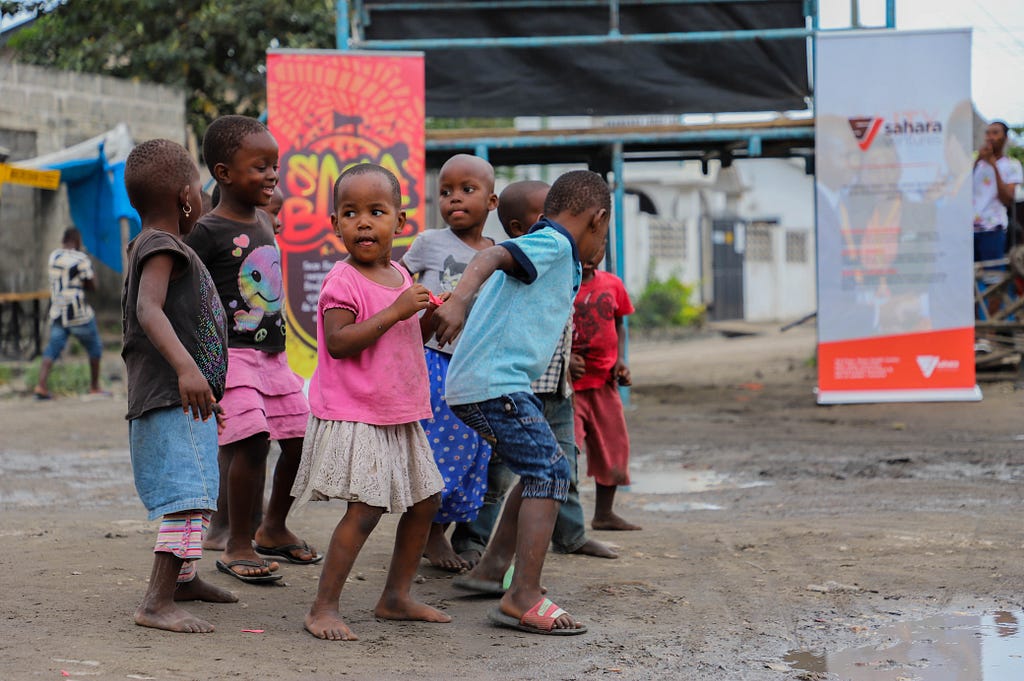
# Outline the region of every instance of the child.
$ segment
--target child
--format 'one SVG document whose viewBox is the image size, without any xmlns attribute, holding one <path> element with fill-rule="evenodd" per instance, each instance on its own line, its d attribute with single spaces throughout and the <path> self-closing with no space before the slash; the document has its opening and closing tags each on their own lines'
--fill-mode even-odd
<svg viewBox="0 0 1024 681">
<path fill-rule="evenodd" d="M 621 280 L 613 274 L 595 269 L 603 258 L 603 252 L 595 260 L 583 263 L 583 280 L 575 301 L 572 353 L 578 360 L 573 383 L 575 394 L 575 441 L 584 444 L 588 465 L 588 476 L 594 477 L 596 485 L 596 505 L 591 525 L 594 530 L 641 530 L 640 526 L 628 522 L 612 510 L 617 485 L 629 485 L 628 461 L 630 445 L 618 385 L 631 385 L 631 376 L 625 361 L 625 341 L 623 317 L 635 311 Z"/>
<path fill-rule="evenodd" d="M 445 481 L 440 510 L 432 525 L 425 553 L 432 565 L 455 572 L 470 568 L 480 554 L 472 551 L 470 560 L 455 553 L 444 532 L 448 523 L 472 520 L 482 505 L 487 486 L 487 466 L 491 449 L 481 437 L 456 418 L 444 400 L 445 380 L 454 344 L 439 346 L 432 337 L 427 343 L 425 354 L 431 385 L 430 393 L 432 416 L 422 424 L 433 449 L 435 460 Z M 487 216 L 498 205 L 494 190 L 494 169 L 485 159 L 459 153 L 442 166 L 439 176 L 439 203 L 442 219 L 449 227 L 420 233 L 403 258 L 402 263 L 419 282 L 436 294 L 443 294 L 454 290 L 468 263 L 478 251 L 494 245 L 494 241 L 482 235 Z"/>
<path fill-rule="evenodd" d="M 515 556 L 516 568 L 509 588 L 490 617 L 493 623 L 534 633 L 551 634 L 579 634 L 587 629 L 541 594 L 541 571 L 559 507 L 567 498 L 571 466 L 543 416 L 540 402 L 530 390 L 531 381 L 539 378 L 550 361 L 572 309 L 572 301 L 580 282 L 580 259 L 590 261 L 603 251 L 607 235 L 610 206 L 610 190 L 599 174 L 576 170 L 559 177 L 549 190 L 543 218 L 529 234 L 487 249 L 474 257 L 452 295 L 435 313 L 438 341 L 446 344 L 466 328 L 451 362 L 445 396 L 456 415 L 490 441 L 495 452 L 520 479 L 510 492 L 499 524 L 479 563 L 466 576 L 484 582 L 500 582 Z M 466 320 L 466 308 L 479 289 L 472 315 Z"/>
<path fill-rule="evenodd" d="M 350 255 L 335 265 L 323 281 L 318 307 L 317 332 L 318 362 L 310 384 L 311 414 L 298 476 L 292 491 L 300 507 L 312 498 L 339 498 L 349 501 L 346 512 L 333 533 L 314 602 L 305 618 L 305 628 L 313 635 L 325 640 L 357 640 L 339 613 L 339 597 L 359 551 L 385 511 L 402 511 L 385 588 L 373 613 L 383 619 L 449 622 L 447 614 L 412 599 L 410 589 L 444 485 L 419 420 L 429 416 L 429 385 L 422 349 L 423 325 L 430 322 L 429 290 L 412 282 L 407 272 L 391 259 L 392 239 L 406 223 L 397 177 L 376 164 L 358 164 L 345 171 L 335 183 L 332 225 Z M 415 316 L 421 310 L 428 310 L 421 323 Z"/>
<path fill-rule="evenodd" d="M 202 539 L 216 505 L 214 495 L 219 483 L 216 462 L 218 418 L 209 420 L 223 391 L 227 365 L 225 315 L 210 275 L 194 252 L 181 239 L 195 224 L 201 204 L 199 173 L 184 147 L 159 138 L 136 145 L 125 162 L 125 182 L 130 201 L 141 216 L 142 232 L 128 246 L 129 261 L 122 297 L 123 329 L 123 353 L 127 374 L 130 451 L 136 488 L 151 520 L 162 516 L 148 589 L 134 616 L 138 625 L 179 632 L 196 633 L 213 632 L 214 625 L 179 608 L 174 601 L 236 602 L 232 593 L 206 583 L 199 576 L 194 562 L 202 556 Z"/>
<path fill-rule="evenodd" d="M 544 374 L 531 384 L 531 389 L 542 403 L 544 415 L 570 464 L 571 474 L 567 500 L 560 508 L 552 536 L 552 547 L 557 552 L 617 559 L 617 554 L 610 546 L 586 537 L 584 516 L 577 488 L 577 448 L 574 441 L 574 424 L 571 380 L 569 373 L 572 325 L 567 323 L 555 352 Z M 500 458 L 492 454 L 488 467 L 484 504 L 475 520 L 457 524 L 452 536 L 452 545 L 459 554 L 475 553 L 477 560 L 486 546 L 500 512 L 502 502 L 515 477 Z M 500 194 L 497 211 L 502 227 L 510 238 L 522 236 L 541 219 L 549 185 L 539 181 L 520 181 L 508 185 Z M 457 577 L 453 585 L 473 591 L 500 592 L 503 588 L 488 584 L 475 584 L 464 577 Z"/>
<path fill-rule="evenodd" d="M 265 127 L 255 119 L 232 115 L 219 118 L 209 125 L 203 141 L 203 155 L 218 186 L 219 198 L 210 214 L 200 220 L 188 241 L 210 270 L 229 318 L 229 370 L 224 398 L 225 427 L 219 438 L 223 476 L 219 498 L 223 511 L 215 515 L 208 547 L 217 547 L 222 540 L 224 552 L 217 569 L 246 582 L 263 583 L 281 579 L 270 573 L 278 566 L 259 557 L 258 553 L 299 564 L 313 564 L 323 558 L 288 529 L 285 518 L 293 500 L 289 495 L 299 461 L 309 406 L 302 392 L 303 382 L 288 366 L 285 350 L 284 294 L 281 267 L 270 215 L 256 208 L 270 203 L 278 181 L 278 145 Z M 263 482 L 270 439 L 278 440 L 282 450 L 274 473 L 271 496 L 262 523 L 256 528 L 252 519 L 263 502 Z"/>
</svg>

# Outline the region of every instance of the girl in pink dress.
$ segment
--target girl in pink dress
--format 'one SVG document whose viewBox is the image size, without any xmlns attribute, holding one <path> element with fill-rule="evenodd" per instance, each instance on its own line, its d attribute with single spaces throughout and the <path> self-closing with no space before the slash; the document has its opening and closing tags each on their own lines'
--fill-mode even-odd
<svg viewBox="0 0 1024 681">
<path fill-rule="evenodd" d="M 386 584 L 373 613 L 380 619 L 450 622 L 449 615 L 413 599 L 410 590 L 444 486 L 419 419 L 430 417 L 429 384 L 423 352 L 424 330 L 435 308 L 428 289 L 413 282 L 405 269 L 391 260 L 392 240 L 405 224 L 398 181 L 391 172 L 377 165 L 359 164 L 344 172 L 335 185 L 332 224 L 349 255 L 328 273 L 322 285 L 317 312 L 318 365 L 311 380 L 309 396 L 311 413 L 294 488 L 295 508 L 313 499 L 339 498 L 348 501 L 347 510 L 331 537 L 315 601 L 305 618 L 305 629 L 325 640 L 353 640 L 357 638 L 341 618 L 339 604 L 341 591 L 361 548 L 384 512 L 402 512 Z M 416 313 L 427 310 L 420 320 Z"/>
</svg>

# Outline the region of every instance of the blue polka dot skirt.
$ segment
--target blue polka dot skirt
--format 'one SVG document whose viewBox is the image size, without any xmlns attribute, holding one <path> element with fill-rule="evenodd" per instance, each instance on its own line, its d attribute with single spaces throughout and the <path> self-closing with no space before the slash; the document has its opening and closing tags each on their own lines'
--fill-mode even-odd
<svg viewBox="0 0 1024 681">
<path fill-rule="evenodd" d="M 482 504 L 487 487 L 487 473 L 491 450 L 489 445 L 475 431 L 464 424 L 450 409 L 444 399 L 446 376 L 451 356 L 425 347 L 425 356 L 430 382 L 430 394 L 433 417 L 420 421 L 432 449 L 437 466 L 444 480 L 445 488 L 442 492 L 441 506 L 434 520 L 438 523 L 467 522 L 474 520 Z"/>
</svg>

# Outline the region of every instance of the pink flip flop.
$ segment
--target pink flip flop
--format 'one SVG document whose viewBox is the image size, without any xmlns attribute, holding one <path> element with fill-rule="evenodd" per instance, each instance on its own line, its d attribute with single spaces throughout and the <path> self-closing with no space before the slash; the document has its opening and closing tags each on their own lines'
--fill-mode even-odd
<svg viewBox="0 0 1024 681">
<path fill-rule="evenodd" d="M 496 608 L 489 612 L 488 617 L 491 622 L 497 625 L 530 633 L 546 635 L 560 635 L 567 636 L 583 634 L 587 631 L 586 625 L 572 629 L 554 628 L 555 619 L 567 613 L 548 598 L 542 598 L 519 619 L 501 612 L 500 608 Z"/>
</svg>

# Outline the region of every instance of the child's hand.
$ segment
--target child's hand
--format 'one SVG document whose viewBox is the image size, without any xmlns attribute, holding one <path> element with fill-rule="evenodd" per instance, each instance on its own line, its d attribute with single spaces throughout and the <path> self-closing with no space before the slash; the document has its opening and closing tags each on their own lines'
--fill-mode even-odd
<svg viewBox="0 0 1024 681">
<path fill-rule="evenodd" d="M 569 372 L 570 376 L 573 381 L 579 380 L 585 373 L 585 362 L 583 356 L 577 353 L 571 353 L 569 361 Z"/>
<path fill-rule="evenodd" d="M 630 369 L 623 361 L 618 360 L 611 370 L 611 380 L 616 382 L 621 386 L 628 386 L 632 385 Z"/>
<path fill-rule="evenodd" d="M 216 419 L 217 425 L 218 435 L 222 434 L 224 430 L 226 421 L 225 420 L 224 411 L 222 407 L 215 402 L 212 406 L 212 409 Z"/>
<path fill-rule="evenodd" d="M 446 293 L 445 303 L 434 311 L 433 318 L 435 326 L 435 336 L 441 347 L 455 340 L 465 323 L 467 305 L 462 298 Z"/>
<path fill-rule="evenodd" d="M 413 284 L 410 288 L 404 291 L 396 300 L 393 304 L 393 306 L 399 316 L 400 320 L 408 319 L 420 311 L 426 309 L 430 303 L 430 292 L 427 288 L 420 284 Z"/>
<path fill-rule="evenodd" d="M 190 410 L 194 420 L 207 421 L 213 412 L 214 398 L 208 382 L 197 367 L 184 373 L 179 376 L 179 390 L 183 411 L 187 414 Z"/>
</svg>

